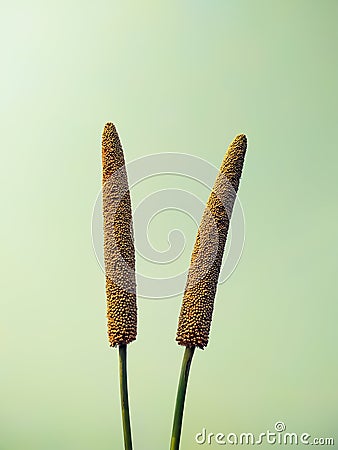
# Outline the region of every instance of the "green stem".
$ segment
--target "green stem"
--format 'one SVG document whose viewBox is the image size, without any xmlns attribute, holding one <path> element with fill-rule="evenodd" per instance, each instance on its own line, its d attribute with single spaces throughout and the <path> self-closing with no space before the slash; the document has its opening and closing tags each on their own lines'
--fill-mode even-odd
<svg viewBox="0 0 338 450">
<path fill-rule="evenodd" d="M 186 347 L 183 358 L 182 363 L 180 376 L 176 400 L 172 433 L 171 440 L 170 450 L 179 450 L 180 441 L 184 408 L 185 399 L 190 368 L 195 348 L 196 347 Z"/>
<path fill-rule="evenodd" d="M 124 444 L 125 450 L 132 450 L 132 443 L 131 430 L 129 408 L 128 394 L 127 373 L 127 345 L 122 343 L 119 347 L 119 361 L 120 383 L 120 387 L 121 409 L 122 419 L 124 439 Z"/>
</svg>

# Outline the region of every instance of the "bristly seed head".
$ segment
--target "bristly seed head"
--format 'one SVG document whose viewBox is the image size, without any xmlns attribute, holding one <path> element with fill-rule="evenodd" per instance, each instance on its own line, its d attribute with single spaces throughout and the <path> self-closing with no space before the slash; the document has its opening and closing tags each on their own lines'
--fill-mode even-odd
<svg viewBox="0 0 338 450">
<path fill-rule="evenodd" d="M 198 347 L 202 349 L 207 346 L 212 319 L 216 290 L 232 211 L 241 176 L 247 145 L 246 135 L 241 134 L 234 139 L 227 150 L 201 220 L 194 247 L 181 309 L 179 319 L 176 340 L 178 344 L 188 347 Z"/>
<path fill-rule="evenodd" d="M 104 255 L 105 261 L 108 334 L 110 345 L 114 347 L 121 344 L 127 344 L 136 339 L 137 331 L 137 314 L 135 268 L 135 254 L 132 224 L 132 216 L 130 196 L 123 152 L 122 147 L 115 126 L 111 123 L 107 123 L 104 128 L 102 138 L 102 159 L 103 175 L 102 179 L 104 231 Z"/>
</svg>

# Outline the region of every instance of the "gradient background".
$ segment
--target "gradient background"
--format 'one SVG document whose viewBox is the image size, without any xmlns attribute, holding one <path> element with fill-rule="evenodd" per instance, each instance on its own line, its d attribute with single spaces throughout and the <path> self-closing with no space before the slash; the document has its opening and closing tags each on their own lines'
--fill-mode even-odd
<svg viewBox="0 0 338 450">
<path fill-rule="evenodd" d="M 105 450 L 122 448 L 116 350 L 108 347 L 106 336 L 104 277 L 93 254 L 90 231 L 92 208 L 101 183 L 100 138 L 105 121 L 115 121 L 125 150 L 127 161 L 151 153 L 170 151 L 191 153 L 219 166 L 226 148 L 236 133 L 247 133 L 249 146 L 240 193 L 246 221 L 246 244 L 235 274 L 219 288 L 209 347 L 195 355 L 189 384 L 181 450 L 200 448 L 193 438 L 205 426 L 209 432 L 264 432 L 282 419 L 288 431 L 336 438 L 338 413 L 337 296 L 337 148 L 334 134 L 338 118 L 337 1 L 161 1 L 33 2 L 3 2 L 1 17 L 1 125 L 2 234 L 0 345 L 1 371 L 0 450 Z M 181 296 L 166 300 L 139 299 L 139 339 L 129 349 L 129 373 L 132 420 L 135 449 L 167 449 L 182 351 L 174 342 Z M 187 264 L 197 227 L 182 214 L 173 211 L 170 220 L 154 222 L 150 238 L 160 248 L 167 246 L 167 232 L 162 223 L 183 225 L 190 237 L 182 268 Z M 164 180 L 157 176 L 151 188 L 162 187 Z M 198 193 L 199 186 L 191 185 L 192 192 Z M 203 202 L 209 193 L 200 192 Z"/>
</svg>

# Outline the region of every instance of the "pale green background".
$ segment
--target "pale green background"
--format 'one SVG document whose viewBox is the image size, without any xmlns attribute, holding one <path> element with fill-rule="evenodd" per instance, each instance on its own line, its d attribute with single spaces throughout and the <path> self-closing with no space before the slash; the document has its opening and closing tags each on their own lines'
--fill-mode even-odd
<svg viewBox="0 0 338 450">
<path fill-rule="evenodd" d="M 107 346 L 105 319 L 104 277 L 93 254 L 90 231 L 91 212 L 101 181 L 100 136 L 105 121 L 116 122 L 128 161 L 146 154 L 169 151 L 192 153 L 218 166 L 231 139 L 240 131 L 248 134 L 249 146 L 240 193 L 246 220 L 246 242 L 241 262 L 232 277 L 218 289 L 210 343 L 204 352 L 198 351 L 192 364 L 181 450 L 200 448 L 193 437 L 204 427 L 213 432 L 262 432 L 272 428 L 277 420 L 284 420 L 289 431 L 336 438 L 338 449 L 337 266 L 337 150 L 336 137 L 338 90 L 337 37 L 338 1 L 156 1 L 35 2 L 3 2 L 1 9 L 1 125 L 2 235 L 0 346 L 1 365 L 0 450 L 105 450 L 122 448 L 118 388 L 116 350 Z M 139 299 L 139 337 L 129 350 L 130 391 L 135 450 L 168 449 L 177 379 L 182 352 L 174 340 L 181 297 L 159 301 Z M 166 245 L 166 233 L 154 224 L 153 239 Z M 186 220 L 178 212 L 174 221 Z M 196 228 L 191 224 L 192 243 Z"/>
</svg>

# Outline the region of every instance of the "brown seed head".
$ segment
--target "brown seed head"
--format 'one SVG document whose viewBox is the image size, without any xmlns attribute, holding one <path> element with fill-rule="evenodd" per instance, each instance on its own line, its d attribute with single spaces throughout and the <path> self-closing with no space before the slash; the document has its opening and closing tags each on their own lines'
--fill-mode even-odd
<svg viewBox="0 0 338 450">
<path fill-rule="evenodd" d="M 193 251 L 178 324 L 176 339 L 179 344 L 188 347 L 196 346 L 202 349 L 207 346 L 211 324 L 215 297 L 217 286 L 231 215 L 238 188 L 243 166 L 247 145 L 246 135 L 241 134 L 237 136 L 229 146 L 222 163 L 212 191 L 210 195 L 200 223 Z"/>
<path fill-rule="evenodd" d="M 137 329 L 137 315 L 135 269 L 135 254 L 132 223 L 132 217 L 130 196 L 123 152 L 122 147 L 115 126 L 111 123 L 107 123 L 104 128 L 102 138 L 102 156 L 103 176 L 102 180 L 104 232 L 104 252 L 106 279 L 107 314 L 108 324 L 108 336 L 111 347 L 121 344 L 127 344 L 136 339 Z"/>
</svg>

